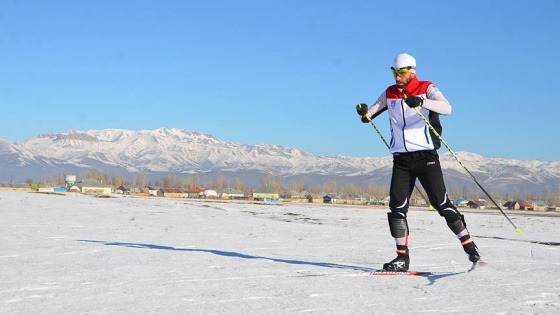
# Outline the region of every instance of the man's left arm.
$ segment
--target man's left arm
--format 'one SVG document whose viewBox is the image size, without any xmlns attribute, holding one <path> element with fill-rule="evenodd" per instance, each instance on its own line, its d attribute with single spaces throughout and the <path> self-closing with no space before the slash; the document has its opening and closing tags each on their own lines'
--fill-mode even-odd
<svg viewBox="0 0 560 315">
<path fill-rule="evenodd" d="M 450 104 L 443 94 L 434 84 L 430 84 L 427 89 L 426 93 L 426 97 L 423 101 L 422 107 L 429 110 L 443 115 L 447 115 L 451 114 L 452 108 Z"/>
</svg>

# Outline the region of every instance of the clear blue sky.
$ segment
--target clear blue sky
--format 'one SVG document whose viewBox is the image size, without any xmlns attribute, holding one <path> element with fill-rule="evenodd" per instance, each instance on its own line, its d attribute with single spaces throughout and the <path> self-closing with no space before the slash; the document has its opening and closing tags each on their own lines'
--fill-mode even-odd
<svg viewBox="0 0 560 315">
<path fill-rule="evenodd" d="M 111 0 L 91 1 L 57 0 L 44 1 L 8 0 L 0 2 L 0 138 L 9 141 L 20 141 L 39 134 L 79 130 L 118 128 L 131 130 L 177 128 L 203 132 L 223 140 L 249 144 L 277 144 L 327 156 L 388 156 L 388 151 L 370 124 L 360 123 L 354 108 L 357 102 L 373 103 L 382 91 L 394 82 L 389 69 L 396 54 L 406 51 L 417 58 L 419 79 L 433 81 L 453 105 L 452 115 L 442 117 L 444 138 L 454 151 L 467 151 L 485 156 L 546 161 L 560 160 L 559 120 L 560 116 L 560 29 L 558 22 L 560 0 L 524 1 L 387 1 L 269 0 L 265 1 Z M 388 119 L 386 112 L 374 122 L 389 139 Z"/>
</svg>

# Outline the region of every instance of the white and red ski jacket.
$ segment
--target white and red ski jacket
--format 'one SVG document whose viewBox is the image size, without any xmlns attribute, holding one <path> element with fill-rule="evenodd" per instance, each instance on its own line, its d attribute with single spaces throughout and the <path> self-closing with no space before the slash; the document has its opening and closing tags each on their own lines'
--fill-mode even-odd
<svg viewBox="0 0 560 315">
<path fill-rule="evenodd" d="M 367 115 L 373 119 L 384 111 L 388 109 L 391 129 L 391 136 L 390 151 L 394 153 L 409 152 L 438 149 L 441 146 L 439 138 L 434 135 L 415 109 L 409 107 L 403 100 L 403 96 L 420 96 L 423 100 L 423 104 L 419 111 L 426 117 L 437 132 L 441 135 L 442 129 L 439 117 L 440 114 L 448 116 L 451 112 L 451 105 L 435 85 L 428 81 L 419 81 L 415 76 L 405 88 L 401 90 L 395 85 L 390 86 L 382 93 L 378 99 L 369 109 Z"/>
</svg>

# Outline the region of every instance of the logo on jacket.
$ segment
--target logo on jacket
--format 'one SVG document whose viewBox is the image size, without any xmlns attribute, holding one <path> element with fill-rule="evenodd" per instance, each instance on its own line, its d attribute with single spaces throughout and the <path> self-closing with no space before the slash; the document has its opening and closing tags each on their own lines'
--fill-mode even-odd
<svg viewBox="0 0 560 315">
<path fill-rule="evenodd" d="M 394 109 L 396 105 L 396 101 L 394 100 L 392 100 L 390 106 L 390 107 Z"/>
</svg>

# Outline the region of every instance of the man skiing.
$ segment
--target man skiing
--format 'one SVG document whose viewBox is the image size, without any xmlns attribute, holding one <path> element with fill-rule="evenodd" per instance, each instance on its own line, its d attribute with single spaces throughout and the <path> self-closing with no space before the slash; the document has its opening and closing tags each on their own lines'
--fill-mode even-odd
<svg viewBox="0 0 560 315">
<path fill-rule="evenodd" d="M 416 111 L 418 110 L 425 116 L 440 135 L 442 130 L 439 115 L 450 115 L 451 105 L 435 85 L 428 81 L 419 81 L 416 76 L 416 61 L 410 54 L 398 54 L 391 67 L 396 84 L 387 88 L 370 108 L 365 104 L 357 104 L 356 109 L 363 123 L 368 123 L 387 109 L 389 113 L 391 132 L 390 150 L 393 155 L 393 167 L 390 188 L 390 197 L 388 219 L 391 235 L 396 239 L 397 257 L 382 266 L 384 271 L 407 271 L 410 265 L 407 214 L 411 196 L 417 177 L 427 193 L 429 201 L 446 221 L 448 226 L 460 241 L 471 262 L 475 265 L 480 259 L 480 254 L 467 229 L 464 217 L 448 198 L 437 150 L 441 144 L 439 138 L 432 133 L 425 122 Z"/>
</svg>

